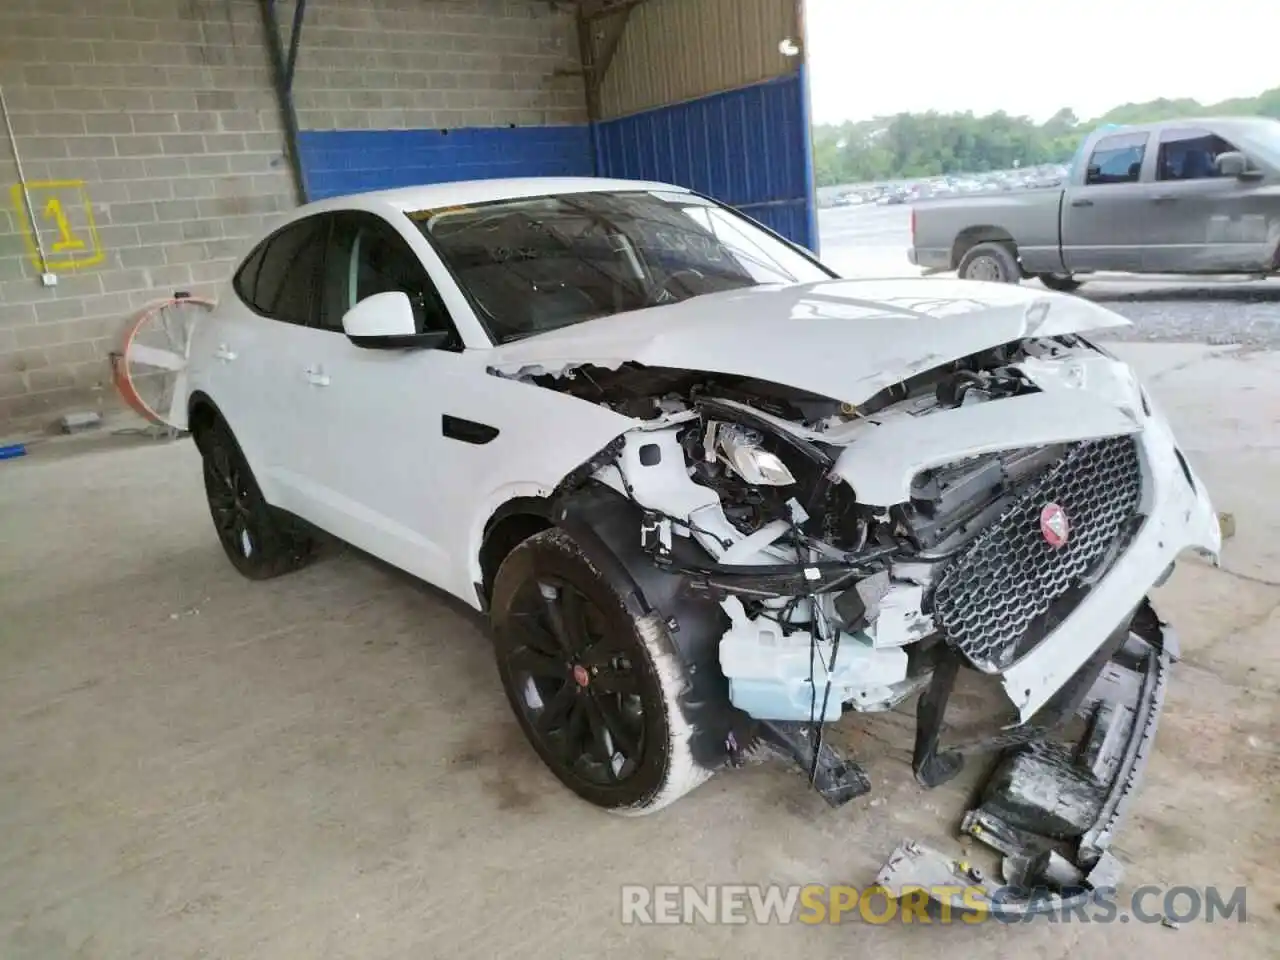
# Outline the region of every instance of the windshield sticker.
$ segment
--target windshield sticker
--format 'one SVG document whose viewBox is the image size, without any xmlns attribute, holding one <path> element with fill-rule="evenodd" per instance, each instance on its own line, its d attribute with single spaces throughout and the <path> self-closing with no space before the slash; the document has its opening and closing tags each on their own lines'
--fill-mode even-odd
<svg viewBox="0 0 1280 960">
<path fill-rule="evenodd" d="M 410 212 L 406 215 L 414 222 L 430 221 L 438 217 L 473 212 L 473 208 L 465 206 L 447 206 L 449 207 L 433 208 Z"/>
</svg>

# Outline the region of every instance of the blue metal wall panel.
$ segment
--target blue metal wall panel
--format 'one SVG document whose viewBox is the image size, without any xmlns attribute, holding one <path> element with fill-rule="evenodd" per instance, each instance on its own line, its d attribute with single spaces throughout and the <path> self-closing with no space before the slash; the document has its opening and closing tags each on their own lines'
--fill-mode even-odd
<svg viewBox="0 0 1280 960">
<path fill-rule="evenodd" d="M 810 142 L 804 77 L 799 74 L 598 123 L 596 139 L 598 173 L 605 176 L 657 180 L 683 185 L 731 205 L 797 243 L 816 251 L 817 239 L 813 210 Z"/>
<path fill-rule="evenodd" d="M 298 146 L 312 199 L 417 184 L 500 177 L 597 175 L 663 181 L 686 186 L 731 205 L 797 243 L 816 251 L 817 235 L 812 198 L 812 165 L 804 76 L 799 74 L 595 124 L 547 127 L 380 130 L 301 131 Z"/>
<path fill-rule="evenodd" d="M 591 134 L 585 125 L 545 127 L 436 129 L 302 131 L 299 135 L 299 149 L 312 199 L 396 187 L 461 180 L 537 176 L 590 176 L 593 172 Z"/>
</svg>

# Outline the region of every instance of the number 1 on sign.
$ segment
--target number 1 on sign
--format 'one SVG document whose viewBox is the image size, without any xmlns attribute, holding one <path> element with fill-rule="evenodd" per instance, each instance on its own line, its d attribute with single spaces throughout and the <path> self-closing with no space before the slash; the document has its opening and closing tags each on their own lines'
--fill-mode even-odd
<svg viewBox="0 0 1280 960">
<path fill-rule="evenodd" d="M 52 246 L 53 252 L 58 253 L 85 249 L 84 241 L 74 236 L 60 201 L 57 197 L 51 197 L 46 204 L 43 211 L 45 218 L 53 220 L 59 233 L 59 238 Z"/>
</svg>

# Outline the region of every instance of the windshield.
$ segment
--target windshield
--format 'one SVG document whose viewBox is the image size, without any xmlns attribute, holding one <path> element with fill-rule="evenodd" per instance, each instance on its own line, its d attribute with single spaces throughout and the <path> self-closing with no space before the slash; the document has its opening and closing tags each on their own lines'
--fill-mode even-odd
<svg viewBox="0 0 1280 960">
<path fill-rule="evenodd" d="M 503 201 L 469 207 L 419 211 L 408 214 L 438 252 L 498 343 L 618 313 L 679 302 L 699 295 L 767 284 L 786 284 L 830 279 L 833 275 L 805 255 L 725 207 L 688 193 L 646 192 L 580 193 Z"/>
</svg>

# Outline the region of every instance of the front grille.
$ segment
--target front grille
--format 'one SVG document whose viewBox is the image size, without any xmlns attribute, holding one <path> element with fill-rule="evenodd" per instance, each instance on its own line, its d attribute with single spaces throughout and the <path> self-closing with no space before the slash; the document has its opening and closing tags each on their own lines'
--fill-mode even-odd
<svg viewBox="0 0 1280 960">
<path fill-rule="evenodd" d="M 1052 605 L 1072 590 L 1105 559 L 1110 549 L 1128 538 L 1130 521 L 1138 512 L 1141 494 L 1141 471 L 1136 443 L 1132 436 L 1076 443 L 990 528 L 982 534 L 947 570 L 933 593 L 934 618 L 950 643 L 960 650 L 979 671 L 1001 673 L 1018 657 L 1030 630 L 1038 626 L 1042 631 Z M 1069 518 L 1070 534 L 1065 546 L 1051 547 L 1042 533 L 1040 519 L 1044 506 L 1056 502 Z"/>
</svg>

